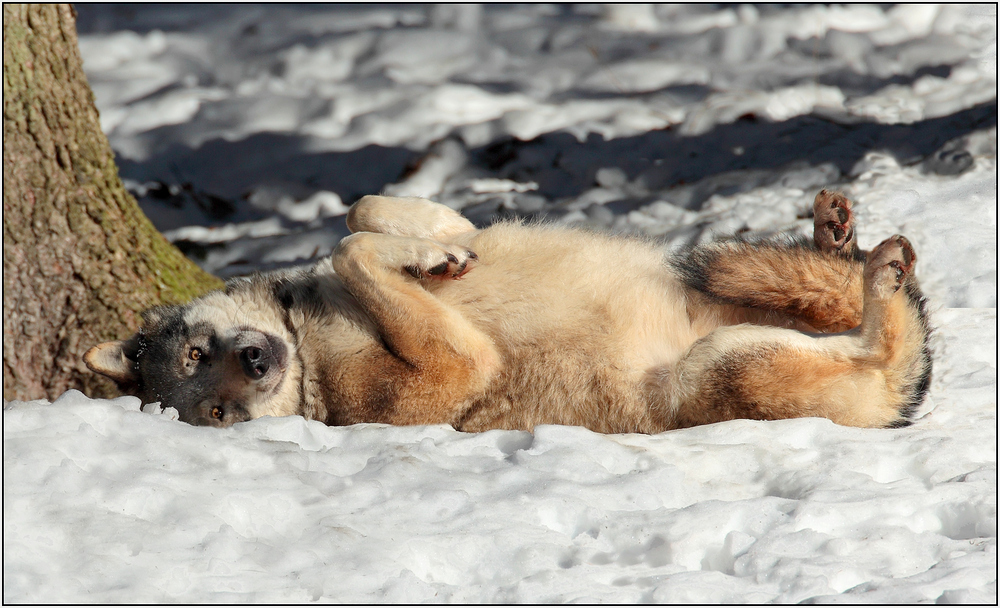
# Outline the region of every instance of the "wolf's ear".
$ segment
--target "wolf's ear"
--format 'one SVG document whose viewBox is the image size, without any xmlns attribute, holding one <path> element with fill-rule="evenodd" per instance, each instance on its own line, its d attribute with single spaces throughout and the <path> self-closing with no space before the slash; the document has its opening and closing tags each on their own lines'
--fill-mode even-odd
<svg viewBox="0 0 1000 608">
<path fill-rule="evenodd" d="M 135 354 L 133 344 L 134 340 L 103 343 L 88 350 L 83 357 L 85 363 L 91 371 L 104 375 L 118 383 L 124 385 L 138 383 L 139 379 L 136 368 Z"/>
</svg>

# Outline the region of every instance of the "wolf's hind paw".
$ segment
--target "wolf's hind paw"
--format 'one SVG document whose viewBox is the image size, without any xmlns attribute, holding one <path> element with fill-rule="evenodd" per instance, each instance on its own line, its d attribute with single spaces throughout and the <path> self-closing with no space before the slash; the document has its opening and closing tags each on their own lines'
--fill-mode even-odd
<svg viewBox="0 0 1000 608">
<path fill-rule="evenodd" d="M 900 235 L 894 235 L 881 243 L 870 252 L 865 269 L 865 286 L 874 289 L 880 296 L 887 297 L 898 291 L 912 271 L 917 258 L 912 246 L 906 238 Z"/>
<path fill-rule="evenodd" d="M 814 201 L 814 241 L 818 249 L 827 253 L 851 254 L 856 247 L 855 230 L 854 231 L 855 218 L 851 209 L 852 203 L 848 198 L 839 193 L 829 191 L 824 189 L 816 197 Z"/>
</svg>

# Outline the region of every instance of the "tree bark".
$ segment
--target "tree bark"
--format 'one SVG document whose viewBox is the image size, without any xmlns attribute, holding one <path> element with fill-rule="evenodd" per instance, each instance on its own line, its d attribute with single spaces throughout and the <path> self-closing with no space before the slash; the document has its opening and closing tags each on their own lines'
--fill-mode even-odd
<svg viewBox="0 0 1000 608">
<path fill-rule="evenodd" d="M 183 302 L 223 284 L 188 260 L 154 228 L 120 180 L 109 143 L 102 131 L 92 94 L 83 71 L 75 28 L 75 11 L 68 5 L 3 5 L 3 326 L 3 399 L 52 399 L 71 387 L 96 397 L 117 394 L 112 383 L 88 371 L 81 361 L 84 351 L 101 342 L 125 337 L 138 329 L 141 311 L 153 305 Z"/>
</svg>

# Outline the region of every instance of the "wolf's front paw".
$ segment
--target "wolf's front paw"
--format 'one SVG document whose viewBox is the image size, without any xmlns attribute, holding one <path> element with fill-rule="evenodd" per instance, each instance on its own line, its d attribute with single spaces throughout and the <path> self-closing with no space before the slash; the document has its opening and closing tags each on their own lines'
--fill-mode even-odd
<svg viewBox="0 0 1000 608">
<path fill-rule="evenodd" d="M 459 279 L 472 268 L 478 259 L 477 253 L 463 247 L 452 245 L 442 245 L 438 248 L 423 252 L 419 261 L 405 265 L 404 270 L 416 279 Z"/>
<path fill-rule="evenodd" d="M 865 268 L 865 286 L 881 297 L 887 298 L 898 291 L 912 271 L 917 257 L 909 241 L 901 235 L 896 235 L 884 241 L 870 252 Z"/>
<path fill-rule="evenodd" d="M 853 252 L 856 247 L 856 243 L 854 227 L 855 219 L 851 210 L 852 202 L 842 194 L 823 189 L 816 197 L 814 201 L 814 241 L 817 247 L 823 252 L 849 254 Z"/>
</svg>

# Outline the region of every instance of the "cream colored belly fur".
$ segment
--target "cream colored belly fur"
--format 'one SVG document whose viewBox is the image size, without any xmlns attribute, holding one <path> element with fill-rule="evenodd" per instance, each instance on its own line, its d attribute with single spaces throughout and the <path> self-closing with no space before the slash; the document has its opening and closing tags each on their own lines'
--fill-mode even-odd
<svg viewBox="0 0 1000 608">
<path fill-rule="evenodd" d="M 661 249 L 641 241 L 548 227 L 500 224 L 481 231 L 459 235 L 451 241 L 477 252 L 479 263 L 459 280 L 433 283 L 428 290 L 454 308 L 492 339 L 503 362 L 472 414 L 459 424 L 467 430 L 502 427 L 522 428 L 544 423 L 590 425 L 593 420 L 603 421 L 599 430 L 609 432 L 628 430 L 646 432 L 665 423 L 653 419 L 668 403 L 664 390 L 670 370 L 694 342 L 712 329 L 704 324 L 696 329 L 689 320 L 683 286 L 670 272 Z"/>
</svg>

